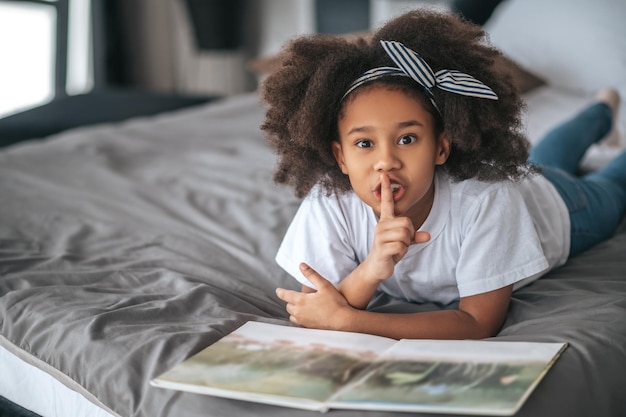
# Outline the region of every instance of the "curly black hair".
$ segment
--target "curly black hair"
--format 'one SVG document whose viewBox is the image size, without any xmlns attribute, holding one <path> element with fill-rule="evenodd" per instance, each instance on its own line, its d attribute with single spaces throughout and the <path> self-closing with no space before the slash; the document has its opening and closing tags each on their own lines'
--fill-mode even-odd
<svg viewBox="0 0 626 417">
<path fill-rule="evenodd" d="M 380 44 L 380 40 L 397 41 L 420 54 L 433 70 L 448 69 L 458 70 L 471 75 L 491 88 L 498 96 L 498 100 L 479 99 L 452 93 L 436 88 L 431 89 L 441 115 L 431 105 L 428 109 L 441 123 L 451 142 L 450 156 L 443 167 L 455 181 L 473 178 L 483 181 L 496 181 L 522 178 L 530 169 L 527 163 L 529 143 L 522 132 L 521 115 L 523 103 L 506 68 L 494 63 L 502 56 L 501 52 L 489 45 L 481 28 L 454 15 L 425 10 L 414 10 L 391 20 L 370 37 L 351 40 L 335 36 L 318 34 L 294 39 L 283 48 L 281 67 L 266 78 L 261 88 L 262 98 L 268 105 L 262 128 L 279 159 L 274 178 L 277 183 L 293 186 L 297 196 L 303 197 L 318 183 L 329 193 L 351 190 L 348 178 L 341 171 L 333 155 L 331 143 L 338 140 L 338 119 L 342 112 L 342 106 L 370 83 L 360 87 L 343 100 L 344 94 L 354 80 L 367 70 L 381 66 L 395 66 Z M 422 87 L 404 77 L 386 77 L 372 82 L 387 84 L 390 88 L 411 89 L 423 95 Z"/>
</svg>

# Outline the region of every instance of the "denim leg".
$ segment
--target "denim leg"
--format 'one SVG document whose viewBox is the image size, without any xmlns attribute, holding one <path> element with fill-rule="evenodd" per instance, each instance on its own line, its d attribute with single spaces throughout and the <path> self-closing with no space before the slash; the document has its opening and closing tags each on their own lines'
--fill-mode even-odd
<svg viewBox="0 0 626 417">
<path fill-rule="evenodd" d="M 571 174 L 575 174 L 584 155 L 590 146 L 602 139 L 610 130 L 612 126 L 612 111 L 606 103 L 596 103 L 589 106 L 573 117 L 549 131 L 530 151 L 529 162 L 540 167 L 551 166 L 562 170 Z"/>
<path fill-rule="evenodd" d="M 571 227 L 571 235 L 570 256 L 575 255 L 611 237 L 626 212 L 626 187 L 611 179 L 595 173 L 592 177 L 578 178 L 558 168 L 544 167 L 542 171 L 544 176 L 553 184 L 563 199 L 569 211 Z M 626 164 L 623 164 L 622 174 L 626 180 Z M 624 162 L 626 162 L 626 153 L 622 154 Z"/>
<path fill-rule="evenodd" d="M 589 181 L 598 181 L 602 179 L 608 179 L 620 185 L 622 189 L 626 190 L 626 151 L 624 151 L 605 166 L 599 170 L 588 174 L 584 178 Z"/>
<path fill-rule="evenodd" d="M 581 159 L 590 146 L 601 139 L 610 131 L 612 124 L 612 113 L 610 107 L 604 103 L 597 103 L 590 106 L 573 118 L 549 132 L 531 151 L 529 161 L 542 169 L 543 174 L 555 187 L 563 199 L 569 211 L 571 226 L 571 239 L 570 256 L 575 255 L 608 238 L 612 235 L 626 212 L 626 152 L 621 154 L 605 167 L 584 177 L 575 176 Z"/>
</svg>

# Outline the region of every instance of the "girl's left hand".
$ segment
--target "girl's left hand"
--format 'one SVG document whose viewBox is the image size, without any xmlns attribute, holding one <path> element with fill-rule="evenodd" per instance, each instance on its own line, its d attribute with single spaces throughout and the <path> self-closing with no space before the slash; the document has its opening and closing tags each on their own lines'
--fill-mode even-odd
<svg viewBox="0 0 626 417">
<path fill-rule="evenodd" d="M 279 288 L 275 291 L 279 298 L 287 303 L 286 309 L 290 316 L 290 321 L 303 327 L 336 330 L 342 330 L 349 324 L 350 314 L 354 310 L 339 291 L 327 280 L 306 264 L 302 263 L 300 269 L 304 276 L 316 287 L 317 291 L 309 293 L 294 291 Z"/>
</svg>

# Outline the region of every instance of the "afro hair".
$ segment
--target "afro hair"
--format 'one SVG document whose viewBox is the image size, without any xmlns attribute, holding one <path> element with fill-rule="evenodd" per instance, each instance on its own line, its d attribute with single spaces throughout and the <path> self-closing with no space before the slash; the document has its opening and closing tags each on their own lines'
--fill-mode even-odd
<svg viewBox="0 0 626 417">
<path fill-rule="evenodd" d="M 498 96 L 498 100 L 488 100 L 455 94 L 436 88 L 431 89 L 440 114 L 435 114 L 451 142 L 451 153 L 443 167 L 454 180 L 475 179 L 485 181 L 515 180 L 524 176 L 531 169 L 527 163 L 529 143 L 521 132 L 521 112 L 523 104 L 507 67 L 495 64 L 503 54 L 488 44 L 485 33 L 481 28 L 454 15 L 424 10 L 414 10 L 391 20 L 370 36 L 352 39 L 320 34 L 296 38 L 286 44 L 282 51 L 280 68 L 266 78 L 261 88 L 262 98 L 268 106 L 262 127 L 278 158 L 274 180 L 278 183 L 292 186 L 299 197 L 304 196 L 318 183 L 329 193 L 350 191 L 350 181 L 341 171 L 333 155 L 331 143 L 338 140 L 338 122 L 343 106 L 364 87 L 359 87 L 344 100 L 343 96 L 353 81 L 367 70 L 381 66 L 395 66 L 380 44 L 380 40 L 397 41 L 420 54 L 433 70 L 452 69 L 467 73 L 489 86 Z M 413 88 L 423 95 L 423 88 L 416 83 L 407 83 L 405 77 L 387 77 L 374 82 L 405 89 Z"/>
</svg>

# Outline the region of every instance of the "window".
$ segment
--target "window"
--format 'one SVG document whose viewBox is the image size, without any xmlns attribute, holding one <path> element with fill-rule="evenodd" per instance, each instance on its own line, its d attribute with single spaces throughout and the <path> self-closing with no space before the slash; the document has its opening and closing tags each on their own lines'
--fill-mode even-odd
<svg viewBox="0 0 626 417">
<path fill-rule="evenodd" d="M 52 99 L 54 95 L 54 50 L 56 13 L 55 8 L 44 5 L 24 2 L 0 2 L 0 54 L 2 62 L 0 66 L 0 116 L 18 111 Z"/>
<path fill-rule="evenodd" d="M 0 117 L 24 110 L 44 103 L 67 93 L 74 94 L 84 92 L 90 89 L 93 83 L 91 72 L 90 23 L 90 0 L 61 0 L 57 1 L 35 0 L 0 0 Z"/>
</svg>

